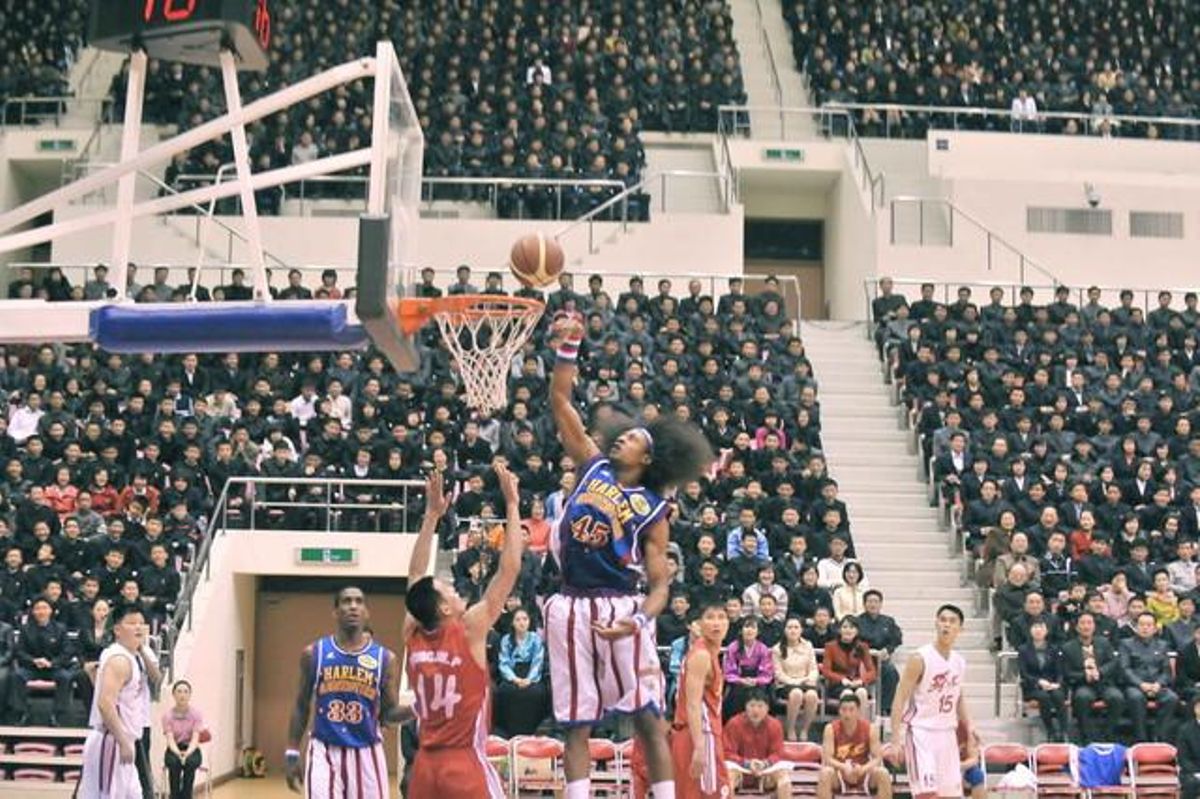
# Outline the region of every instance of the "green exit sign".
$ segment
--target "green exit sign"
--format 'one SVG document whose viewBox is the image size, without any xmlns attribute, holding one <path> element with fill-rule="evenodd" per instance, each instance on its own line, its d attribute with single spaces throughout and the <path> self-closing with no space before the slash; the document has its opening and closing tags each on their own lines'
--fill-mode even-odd
<svg viewBox="0 0 1200 799">
<path fill-rule="evenodd" d="M 352 548 L 333 548 L 304 547 L 296 549 L 297 563 L 303 565 L 326 565 L 343 566 L 354 565 L 357 561 L 357 551 Z"/>
<path fill-rule="evenodd" d="M 37 142 L 37 149 L 41 152 L 68 152 L 76 150 L 75 140 L 67 139 L 42 139 Z"/>
<path fill-rule="evenodd" d="M 768 148 L 763 151 L 763 158 L 767 161 L 777 161 L 791 163 L 800 163 L 804 162 L 804 150 L 796 148 Z"/>
</svg>

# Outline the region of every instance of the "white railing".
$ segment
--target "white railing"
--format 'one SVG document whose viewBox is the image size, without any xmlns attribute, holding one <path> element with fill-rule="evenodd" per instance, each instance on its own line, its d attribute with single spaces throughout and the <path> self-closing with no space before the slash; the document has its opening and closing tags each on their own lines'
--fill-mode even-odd
<svg viewBox="0 0 1200 799">
<path fill-rule="evenodd" d="M 864 112 L 873 112 L 880 120 L 884 136 L 903 138 L 914 120 L 936 129 L 977 129 L 991 125 L 1006 132 L 1049 133 L 1065 132 L 1073 121 L 1076 133 L 1106 136 L 1145 136 L 1144 128 L 1151 125 L 1163 129 L 1160 137 L 1191 141 L 1200 140 L 1200 119 L 1181 117 L 1129 115 L 1105 113 L 1038 111 L 1032 120 L 1007 108 L 966 107 L 906 104 L 829 102 L 822 107 L 828 109 L 839 109 L 853 112 L 861 130 L 867 129 L 863 124 Z"/>
<path fill-rule="evenodd" d="M 755 9 L 761 47 L 766 58 L 769 70 L 768 76 L 776 105 L 782 107 L 783 103 L 782 84 L 774 53 L 764 20 L 764 15 L 761 0 L 754 0 Z"/>
<path fill-rule="evenodd" d="M 959 219 L 959 228 L 965 226 L 983 236 L 983 257 L 987 271 L 992 272 L 997 253 L 1015 258 L 1019 283 L 1024 283 L 1031 271 L 1055 284 L 1060 282 L 1053 272 L 1004 238 L 975 217 L 947 199 L 912 196 L 895 196 L 889 203 L 889 239 L 891 244 L 915 244 L 919 246 L 955 246 L 955 220 Z M 897 208 L 917 208 L 918 234 L 916 242 L 900 241 L 897 235 Z M 926 210 L 930 207 L 943 211 L 947 222 L 947 236 L 943 238 L 926 236 Z"/>
<path fill-rule="evenodd" d="M 37 126 L 49 124 L 59 127 L 70 112 L 70 106 L 81 107 L 90 107 L 91 111 L 87 114 L 88 124 L 111 123 L 113 119 L 114 100 L 109 97 L 77 97 L 69 95 L 56 95 L 52 96 L 39 96 L 9 97 L 0 108 L 0 128 Z"/>
</svg>

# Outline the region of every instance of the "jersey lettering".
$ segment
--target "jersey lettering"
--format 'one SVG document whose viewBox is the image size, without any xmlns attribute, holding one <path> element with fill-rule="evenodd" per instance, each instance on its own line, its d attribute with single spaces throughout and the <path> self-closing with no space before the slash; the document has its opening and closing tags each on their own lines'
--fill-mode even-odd
<svg viewBox="0 0 1200 799">
<path fill-rule="evenodd" d="M 572 538 L 590 548 L 598 549 L 607 545 L 610 539 L 612 531 L 609 525 L 590 515 L 585 515 L 575 520 L 571 526 Z"/>
</svg>

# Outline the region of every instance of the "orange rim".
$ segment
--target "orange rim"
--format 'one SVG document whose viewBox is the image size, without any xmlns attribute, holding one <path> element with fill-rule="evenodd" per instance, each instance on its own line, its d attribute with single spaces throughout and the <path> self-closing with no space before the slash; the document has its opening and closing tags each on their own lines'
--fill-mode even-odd
<svg viewBox="0 0 1200 799">
<path fill-rule="evenodd" d="M 399 298 L 391 302 L 393 312 L 406 335 L 413 335 L 436 315 L 444 313 L 456 314 L 470 320 L 485 318 L 501 318 L 543 313 L 545 307 L 543 302 L 528 298 L 505 295 L 470 294 L 433 298 Z"/>
</svg>

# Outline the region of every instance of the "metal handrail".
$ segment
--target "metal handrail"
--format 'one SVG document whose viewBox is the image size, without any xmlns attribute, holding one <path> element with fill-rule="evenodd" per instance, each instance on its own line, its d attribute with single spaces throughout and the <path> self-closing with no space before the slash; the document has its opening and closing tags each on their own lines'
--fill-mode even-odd
<svg viewBox="0 0 1200 799">
<path fill-rule="evenodd" d="M 582 216 L 555 232 L 552 237 L 558 242 L 580 225 L 588 224 L 588 255 L 596 252 L 594 244 L 594 224 L 599 216 L 609 211 L 619 203 L 622 208 L 622 231 L 628 230 L 628 202 L 630 197 L 645 192 L 646 188 L 656 181 L 661 181 L 662 189 L 660 195 L 662 209 L 665 213 L 666 201 L 666 179 L 672 177 L 716 179 L 722 183 L 722 198 L 726 201 L 722 212 L 728 213 L 729 209 L 727 185 L 730 176 L 719 172 L 711 172 L 688 170 L 663 170 L 650 174 L 637 183 L 625 189 Z"/>
<path fill-rule="evenodd" d="M 378 486 L 404 489 L 406 502 L 389 506 L 395 508 L 407 508 L 407 493 L 410 488 L 423 489 L 424 483 L 419 480 L 395 480 L 320 478 L 231 477 L 226 481 L 211 514 L 209 527 L 197 550 L 181 590 L 171 622 L 163 631 L 163 650 L 172 654 L 183 630 L 191 630 L 194 595 L 202 580 L 206 582 L 211 578 L 211 553 L 215 540 L 227 531 L 226 525 L 218 522 L 226 519 L 232 486 L 239 485 L 245 490 L 256 485 L 325 486 L 327 501 L 323 503 L 308 503 L 308 507 L 325 510 L 328 519 L 334 507 L 365 509 L 361 506 L 349 505 L 335 505 L 329 501 L 333 486 Z M 249 513 L 251 525 L 248 529 L 254 531 L 254 504 L 252 499 Z M 169 669 L 174 667 L 174 657 L 168 659 Z M 274 507 L 273 503 L 265 502 L 258 504 Z"/>
<path fill-rule="evenodd" d="M 72 95 L 51 95 L 49 96 L 28 96 L 7 98 L 0 107 L 0 127 L 23 127 L 41 122 L 47 119 L 53 119 L 56 126 L 61 124 L 61 119 L 68 114 L 68 104 L 72 102 L 79 104 L 88 103 L 95 103 L 99 105 L 99 111 L 95 118 L 102 122 L 108 118 L 104 109 L 113 107 L 114 101 L 112 97 L 79 97 Z M 54 113 L 28 114 L 27 108 L 36 105 L 53 105 Z M 10 108 L 20 109 L 17 121 L 10 121 Z"/>
<path fill-rule="evenodd" d="M 880 113 L 886 120 L 888 111 L 902 114 L 931 115 L 949 115 L 957 128 L 958 116 L 985 118 L 993 117 L 1011 120 L 1014 115 L 1011 108 L 964 107 L 929 105 L 883 103 L 832 102 L 822 105 L 823 108 L 852 111 L 872 110 Z M 1038 110 L 1034 122 L 1048 120 L 1075 121 L 1084 123 L 1084 130 L 1092 130 L 1102 123 L 1118 126 L 1123 124 L 1138 125 L 1150 124 L 1200 130 L 1200 119 L 1165 116 L 1117 114 L 1096 114 L 1089 112 L 1043 111 Z M 885 133 L 890 131 L 890 121 L 885 123 Z M 1014 121 L 1022 122 L 1023 118 Z"/>
<path fill-rule="evenodd" d="M 786 118 L 790 115 L 816 116 L 820 122 L 820 138 L 829 138 L 842 135 L 832 120 L 839 119 L 843 122 L 844 137 L 851 146 L 853 152 L 854 168 L 862 170 L 861 188 L 870 194 L 872 213 L 878 208 L 882 208 L 885 201 L 885 177 L 883 173 L 876 174 L 871 168 L 857 130 L 852 113 L 847 109 L 822 106 L 793 107 L 748 105 L 720 105 L 718 109 L 718 135 L 722 138 L 723 147 L 727 147 L 728 137 L 739 134 L 742 130 L 737 121 L 740 117 L 749 119 L 751 114 L 770 115 L 779 115 L 779 139 L 786 139 Z M 758 132 L 759 138 L 773 139 Z"/>
<path fill-rule="evenodd" d="M 769 68 L 769 78 L 775 97 L 776 104 L 781 107 L 783 106 L 782 86 L 779 72 L 773 50 L 764 20 L 764 15 L 761 0 L 755 0 L 754 4 L 756 13 L 761 46 L 766 54 Z"/>
<path fill-rule="evenodd" d="M 1055 274 L 1019 249 L 1005 238 L 991 230 L 988 226 L 968 212 L 963 210 L 952 201 L 944 198 L 930 198 L 912 195 L 898 195 L 890 200 L 889 240 L 891 244 L 896 245 L 896 204 L 919 204 L 921 215 L 919 238 L 919 246 L 924 246 L 924 204 L 929 203 L 946 207 L 951 215 L 949 238 L 949 245 L 954 246 L 954 229 L 953 220 L 955 215 L 960 216 L 987 237 L 987 270 L 992 271 L 992 245 L 994 241 L 1019 257 L 1019 281 L 1023 283 L 1026 278 L 1026 266 L 1030 267 L 1057 285 L 1061 282 Z"/>
</svg>

